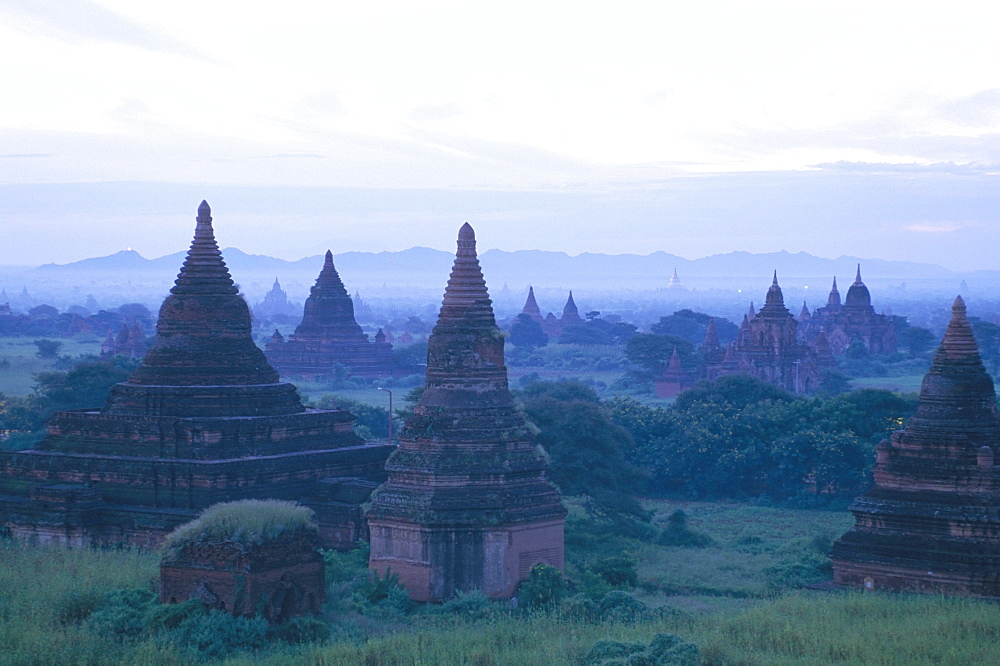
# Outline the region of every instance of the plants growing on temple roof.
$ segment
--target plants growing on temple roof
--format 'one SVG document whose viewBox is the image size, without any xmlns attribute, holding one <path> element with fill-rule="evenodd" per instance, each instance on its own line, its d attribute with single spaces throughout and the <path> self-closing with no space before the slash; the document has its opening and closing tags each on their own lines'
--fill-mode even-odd
<svg viewBox="0 0 1000 666">
<path fill-rule="evenodd" d="M 241 500 L 211 505 L 196 519 L 179 527 L 169 534 L 163 543 L 166 556 L 179 551 L 189 544 L 218 541 L 233 542 L 247 547 L 258 545 L 281 536 L 302 532 L 316 532 L 313 510 L 293 502 L 277 500 Z"/>
</svg>

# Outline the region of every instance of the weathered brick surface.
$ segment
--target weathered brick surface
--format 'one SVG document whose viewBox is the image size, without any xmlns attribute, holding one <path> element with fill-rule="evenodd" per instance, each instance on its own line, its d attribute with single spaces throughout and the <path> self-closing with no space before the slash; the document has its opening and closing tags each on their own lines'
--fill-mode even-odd
<svg viewBox="0 0 1000 666">
<path fill-rule="evenodd" d="M 377 482 L 385 478 L 383 464 L 392 447 L 368 444 L 352 433 L 353 416 L 341 410 L 306 410 L 292 384 L 282 383 L 251 338 L 250 313 L 231 278 L 215 242 L 209 207 L 201 204 L 194 239 L 173 289 L 161 308 L 156 338 L 145 358 L 128 381 L 114 386 L 104 408 L 58 412 L 50 419 L 46 438 L 33 450 L 0 453 L 0 523 L 20 538 L 79 544 L 94 542 L 157 543 L 171 530 L 213 503 L 246 498 L 304 499 L 314 494 L 318 483 L 327 478 L 359 478 Z M 318 514 L 325 547 L 349 547 L 363 531 L 357 516 L 362 498 L 350 502 L 325 500 Z"/>
<path fill-rule="evenodd" d="M 375 492 L 367 517 L 371 533 L 371 569 L 399 572 L 412 598 L 419 600 L 444 600 L 461 590 L 479 589 L 491 597 L 510 597 L 535 563 L 563 566 L 563 526 L 566 513 L 556 489 L 545 479 L 546 463 L 536 447 L 532 431 L 510 396 L 503 352 L 504 342 L 496 322 L 476 253 L 473 229 L 465 224 L 459 234 L 457 256 L 434 331 L 430 336 L 425 391 L 400 434 L 399 446 L 386 463 L 388 481 Z"/>
<path fill-rule="evenodd" d="M 994 455 L 1000 442 L 1000 426 L 993 383 L 983 367 L 961 297 L 957 298 L 945 337 L 923 382 L 917 411 L 904 428 L 878 446 L 873 488 L 858 498 L 851 507 L 857 524 L 835 543 L 831 554 L 836 583 L 876 589 L 910 590 L 1000 598 L 1000 487 Z"/>
<path fill-rule="evenodd" d="M 254 616 L 259 613 L 268 620 L 281 621 L 293 617 L 318 613 L 325 598 L 324 560 L 317 549 L 315 533 L 298 533 L 279 537 L 260 545 L 247 546 L 228 541 L 188 544 L 178 553 L 168 553 L 160 565 L 159 595 L 161 603 L 177 603 L 192 599 L 200 599 L 207 605 L 230 613 L 235 616 Z"/>
</svg>

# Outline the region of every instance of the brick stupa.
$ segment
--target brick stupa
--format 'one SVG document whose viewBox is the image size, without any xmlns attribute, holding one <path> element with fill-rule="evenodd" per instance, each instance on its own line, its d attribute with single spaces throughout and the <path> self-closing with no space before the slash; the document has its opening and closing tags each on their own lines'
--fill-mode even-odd
<svg viewBox="0 0 1000 666">
<path fill-rule="evenodd" d="M 352 375 L 367 377 L 383 377 L 391 375 L 395 370 L 391 344 L 384 341 L 371 342 L 356 321 L 353 303 L 334 265 L 332 254 L 328 249 L 323 267 L 305 303 L 301 322 L 286 341 L 277 330 L 265 349 L 268 360 L 283 376 L 296 376 L 313 379 L 332 378 L 338 365 L 346 366 Z"/>
<path fill-rule="evenodd" d="M 476 254 L 474 230 L 466 223 L 459 232 L 457 255 L 436 325 L 429 339 L 425 390 L 399 436 L 399 446 L 387 462 L 388 481 L 376 491 L 367 515 L 371 533 L 371 569 L 398 573 L 413 600 L 436 601 L 453 597 L 456 592 L 477 589 L 494 598 L 511 597 L 534 565 L 541 563 L 562 568 L 565 511 L 555 488 L 545 479 L 546 462 L 536 448 L 532 431 L 510 395 L 504 358 L 504 339 L 496 324 L 491 303 Z"/>
<path fill-rule="evenodd" d="M 249 498 L 302 500 L 316 511 L 324 546 L 348 546 L 361 535 L 360 504 L 384 476 L 383 463 L 392 447 L 367 444 L 352 432 L 353 416 L 344 410 L 305 410 L 293 384 L 282 383 L 252 339 L 250 311 L 233 282 L 216 243 L 208 203 L 201 202 L 194 239 L 173 288 L 160 309 L 155 340 L 141 364 L 127 381 L 113 386 L 105 407 L 56 412 L 47 424 L 47 436 L 32 450 L 0 453 L 0 525 L 19 538 L 71 544 L 126 542 L 153 545 L 178 525 L 194 518 L 203 509 L 218 502 Z"/>
<path fill-rule="evenodd" d="M 855 500 L 851 508 L 857 524 L 834 544 L 831 554 L 835 583 L 869 589 L 904 590 L 1000 598 L 1000 483 L 993 457 L 1000 442 L 1000 427 L 993 384 L 982 363 L 961 296 L 954 301 L 951 321 L 922 385 L 918 409 L 903 429 L 878 446 L 873 488 Z"/>
</svg>

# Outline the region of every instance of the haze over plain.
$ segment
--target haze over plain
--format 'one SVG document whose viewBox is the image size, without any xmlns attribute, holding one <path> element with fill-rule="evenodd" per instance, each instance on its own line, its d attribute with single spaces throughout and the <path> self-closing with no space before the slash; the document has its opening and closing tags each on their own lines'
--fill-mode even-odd
<svg viewBox="0 0 1000 666">
<path fill-rule="evenodd" d="M 737 250 L 806 252 L 825 257 L 848 255 L 935 263 L 956 270 L 996 268 L 991 249 L 998 242 L 996 175 L 1000 152 L 1000 51 L 985 4 L 859 3 L 625 3 L 515 2 L 493 7 L 454 2 L 307 5 L 184 1 L 161 5 L 107 1 L 0 0 L 0 58 L 19 65 L 0 69 L 0 83 L 9 93 L 0 111 L 0 216 L 12 264 L 67 262 L 131 247 L 151 258 L 186 247 L 196 204 L 204 197 L 212 204 L 222 244 L 293 260 L 331 247 L 335 252 L 397 250 L 416 245 L 449 250 L 461 221 L 472 221 L 484 247 L 643 254 L 659 250 L 691 258 Z"/>
</svg>

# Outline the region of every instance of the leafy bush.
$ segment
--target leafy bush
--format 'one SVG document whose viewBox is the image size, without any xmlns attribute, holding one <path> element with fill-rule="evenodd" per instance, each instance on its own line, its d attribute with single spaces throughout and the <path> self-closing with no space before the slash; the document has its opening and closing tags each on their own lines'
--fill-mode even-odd
<svg viewBox="0 0 1000 666">
<path fill-rule="evenodd" d="M 458 591 L 454 598 L 447 601 L 442 605 L 442 611 L 470 620 L 482 620 L 492 617 L 496 612 L 496 605 L 481 591 L 476 588 L 468 592 Z"/>
<path fill-rule="evenodd" d="M 260 544 L 283 535 L 301 531 L 316 532 L 313 511 L 294 502 L 275 500 L 241 500 L 232 502 L 216 504 L 208 508 L 196 519 L 177 528 L 167 536 L 164 542 L 165 559 L 177 555 L 186 544 L 219 541 L 235 542 L 247 547 Z"/>
<path fill-rule="evenodd" d="M 566 596 L 568 592 L 566 581 L 560 569 L 544 564 L 536 564 L 531 570 L 528 579 L 522 581 L 518 589 L 518 596 L 522 605 L 529 609 L 539 609 L 552 608 L 559 604 Z"/>
<path fill-rule="evenodd" d="M 322 552 L 325 565 L 325 577 L 328 585 L 347 582 L 367 572 L 370 554 L 369 543 L 360 541 L 355 548 L 349 551 L 326 550 Z"/>
<path fill-rule="evenodd" d="M 634 588 L 638 583 L 637 560 L 628 551 L 623 551 L 618 555 L 603 558 L 591 565 L 590 570 L 599 576 L 612 587 L 621 587 Z"/>
<path fill-rule="evenodd" d="M 103 635 L 111 635 L 121 638 L 133 638 L 141 635 L 146 631 L 149 613 L 155 601 L 155 595 L 147 589 L 129 589 L 110 592 L 106 595 L 103 604 L 88 617 L 88 624 L 91 629 Z"/>
<path fill-rule="evenodd" d="M 829 537 L 822 535 L 809 538 L 800 538 L 791 540 L 781 546 L 776 552 L 781 557 L 779 561 L 766 569 L 765 573 L 769 587 L 775 590 L 798 588 L 808 584 L 829 579 L 832 575 L 832 566 L 827 554 L 831 545 Z"/>
<path fill-rule="evenodd" d="M 258 617 L 254 618 L 234 617 L 222 611 L 213 610 L 201 615 L 193 615 L 184 620 L 174 629 L 164 634 L 168 639 L 178 643 L 196 652 L 199 658 L 216 659 L 223 659 L 240 652 L 261 650 L 267 645 L 268 624 L 265 619 Z"/>
<path fill-rule="evenodd" d="M 681 509 L 677 509 L 668 517 L 667 525 L 660 535 L 657 541 L 658 545 L 677 547 L 706 547 L 713 544 L 713 540 L 707 535 L 691 530 L 687 524 L 687 514 Z"/>
<path fill-rule="evenodd" d="M 267 638 L 293 644 L 315 643 L 325 641 L 331 636 L 331 630 L 328 624 L 316 618 L 310 617 L 296 617 L 282 623 L 269 625 L 267 631 Z"/>
<path fill-rule="evenodd" d="M 597 641 L 584 658 L 583 663 L 588 666 L 694 666 L 700 662 L 700 654 L 697 646 L 682 639 L 676 635 L 659 633 L 655 635 L 648 645 L 640 643 L 607 640 Z"/>
</svg>

